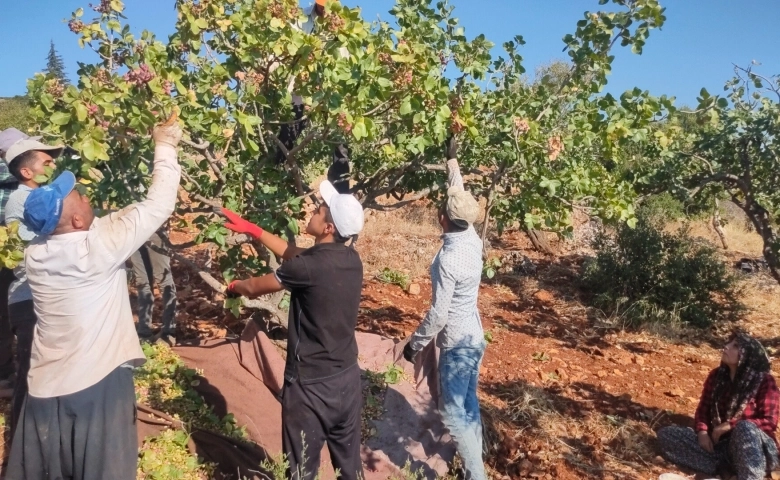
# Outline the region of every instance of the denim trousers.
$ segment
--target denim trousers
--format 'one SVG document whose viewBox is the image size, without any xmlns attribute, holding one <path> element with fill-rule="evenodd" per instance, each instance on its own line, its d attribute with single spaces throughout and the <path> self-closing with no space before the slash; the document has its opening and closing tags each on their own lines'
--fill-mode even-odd
<svg viewBox="0 0 780 480">
<path fill-rule="evenodd" d="M 485 348 L 485 343 L 478 347 L 441 348 L 439 363 L 439 371 L 440 393 L 439 408 L 446 426 L 456 445 L 457 450 L 463 461 L 467 479 L 482 480 L 487 479 L 482 456 L 483 446 L 482 427 L 479 403 L 477 397 L 477 390 L 479 371 Z"/>
</svg>

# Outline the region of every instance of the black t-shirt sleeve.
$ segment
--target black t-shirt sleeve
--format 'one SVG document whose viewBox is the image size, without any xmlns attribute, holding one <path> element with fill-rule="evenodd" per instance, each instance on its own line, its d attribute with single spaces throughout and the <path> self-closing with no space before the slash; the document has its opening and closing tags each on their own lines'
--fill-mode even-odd
<svg viewBox="0 0 780 480">
<path fill-rule="evenodd" d="M 287 260 L 276 270 L 275 274 L 278 280 L 285 289 L 290 290 L 294 290 L 307 287 L 311 285 L 311 279 L 305 258 L 299 255 L 291 259 Z"/>
</svg>

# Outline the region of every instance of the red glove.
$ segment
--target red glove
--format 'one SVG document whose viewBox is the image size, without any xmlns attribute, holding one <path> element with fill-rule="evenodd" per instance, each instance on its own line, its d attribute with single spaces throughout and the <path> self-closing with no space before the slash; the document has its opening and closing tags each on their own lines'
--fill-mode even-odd
<svg viewBox="0 0 780 480">
<path fill-rule="evenodd" d="M 236 213 L 222 207 L 221 212 L 228 220 L 224 225 L 227 228 L 237 233 L 245 233 L 258 240 L 262 236 L 263 232 L 262 228 L 242 218 Z"/>
<path fill-rule="evenodd" d="M 229 298 L 236 298 L 241 296 L 240 294 L 235 291 L 235 288 L 236 284 L 240 282 L 240 280 L 233 280 L 228 286 L 226 290 L 226 296 Z"/>
</svg>

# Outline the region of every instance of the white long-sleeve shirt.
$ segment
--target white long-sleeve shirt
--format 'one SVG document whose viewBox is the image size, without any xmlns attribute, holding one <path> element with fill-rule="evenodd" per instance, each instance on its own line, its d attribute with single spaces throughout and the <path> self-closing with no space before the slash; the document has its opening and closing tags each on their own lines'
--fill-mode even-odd
<svg viewBox="0 0 780 480">
<path fill-rule="evenodd" d="M 145 361 L 134 326 L 130 304 L 124 263 L 169 217 L 174 210 L 180 177 L 180 170 L 175 149 L 165 144 L 155 148 L 152 182 L 145 200 L 106 216 L 94 220 L 89 230 L 57 235 L 38 236 L 25 250 L 25 261 L 28 281 L 31 288 L 38 321 L 35 329 L 28 382 L 30 396 L 46 398 L 66 395 L 83 390 L 97 383 L 119 366 L 125 364 L 139 366 Z"/>
<path fill-rule="evenodd" d="M 482 256 L 482 242 L 472 225 L 466 231 L 447 233 L 442 236 L 443 245 L 434 259 L 430 268 L 433 296 L 431 308 L 421 324 L 412 336 L 410 341 L 413 349 L 418 351 L 425 347 L 433 338 L 437 338 L 436 345 L 441 348 L 470 347 L 479 347 L 485 340 L 477 303 L 483 265 Z M 456 159 L 447 160 L 448 191 L 463 190 L 463 179 Z"/>
</svg>

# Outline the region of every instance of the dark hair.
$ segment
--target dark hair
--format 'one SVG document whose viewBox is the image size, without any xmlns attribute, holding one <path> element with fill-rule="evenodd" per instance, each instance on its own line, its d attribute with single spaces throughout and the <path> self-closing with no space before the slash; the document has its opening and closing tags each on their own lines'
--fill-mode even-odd
<svg viewBox="0 0 780 480">
<path fill-rule="evenodd" d="M 444 217 L 448 225 L 447 231 L 454 233 L 466 231 L 468 228 L 468 223 L 464 226 L 457 223 L 448 216 L 446 205 L 447 207 L 447 201 L 446 198 L 441 205 L 439 210 L 439 214 Z"/>
<path fill-rule="evenodd" d="M 30 167 L 32 163 L 36 160 L 38 152 L 37 150 L 29 150 L 16 156 L 8 165 L 9 172 L 20 181 L 26 180 L 22 177 L 20 172 L 22 168 Z"/>
</svg>

